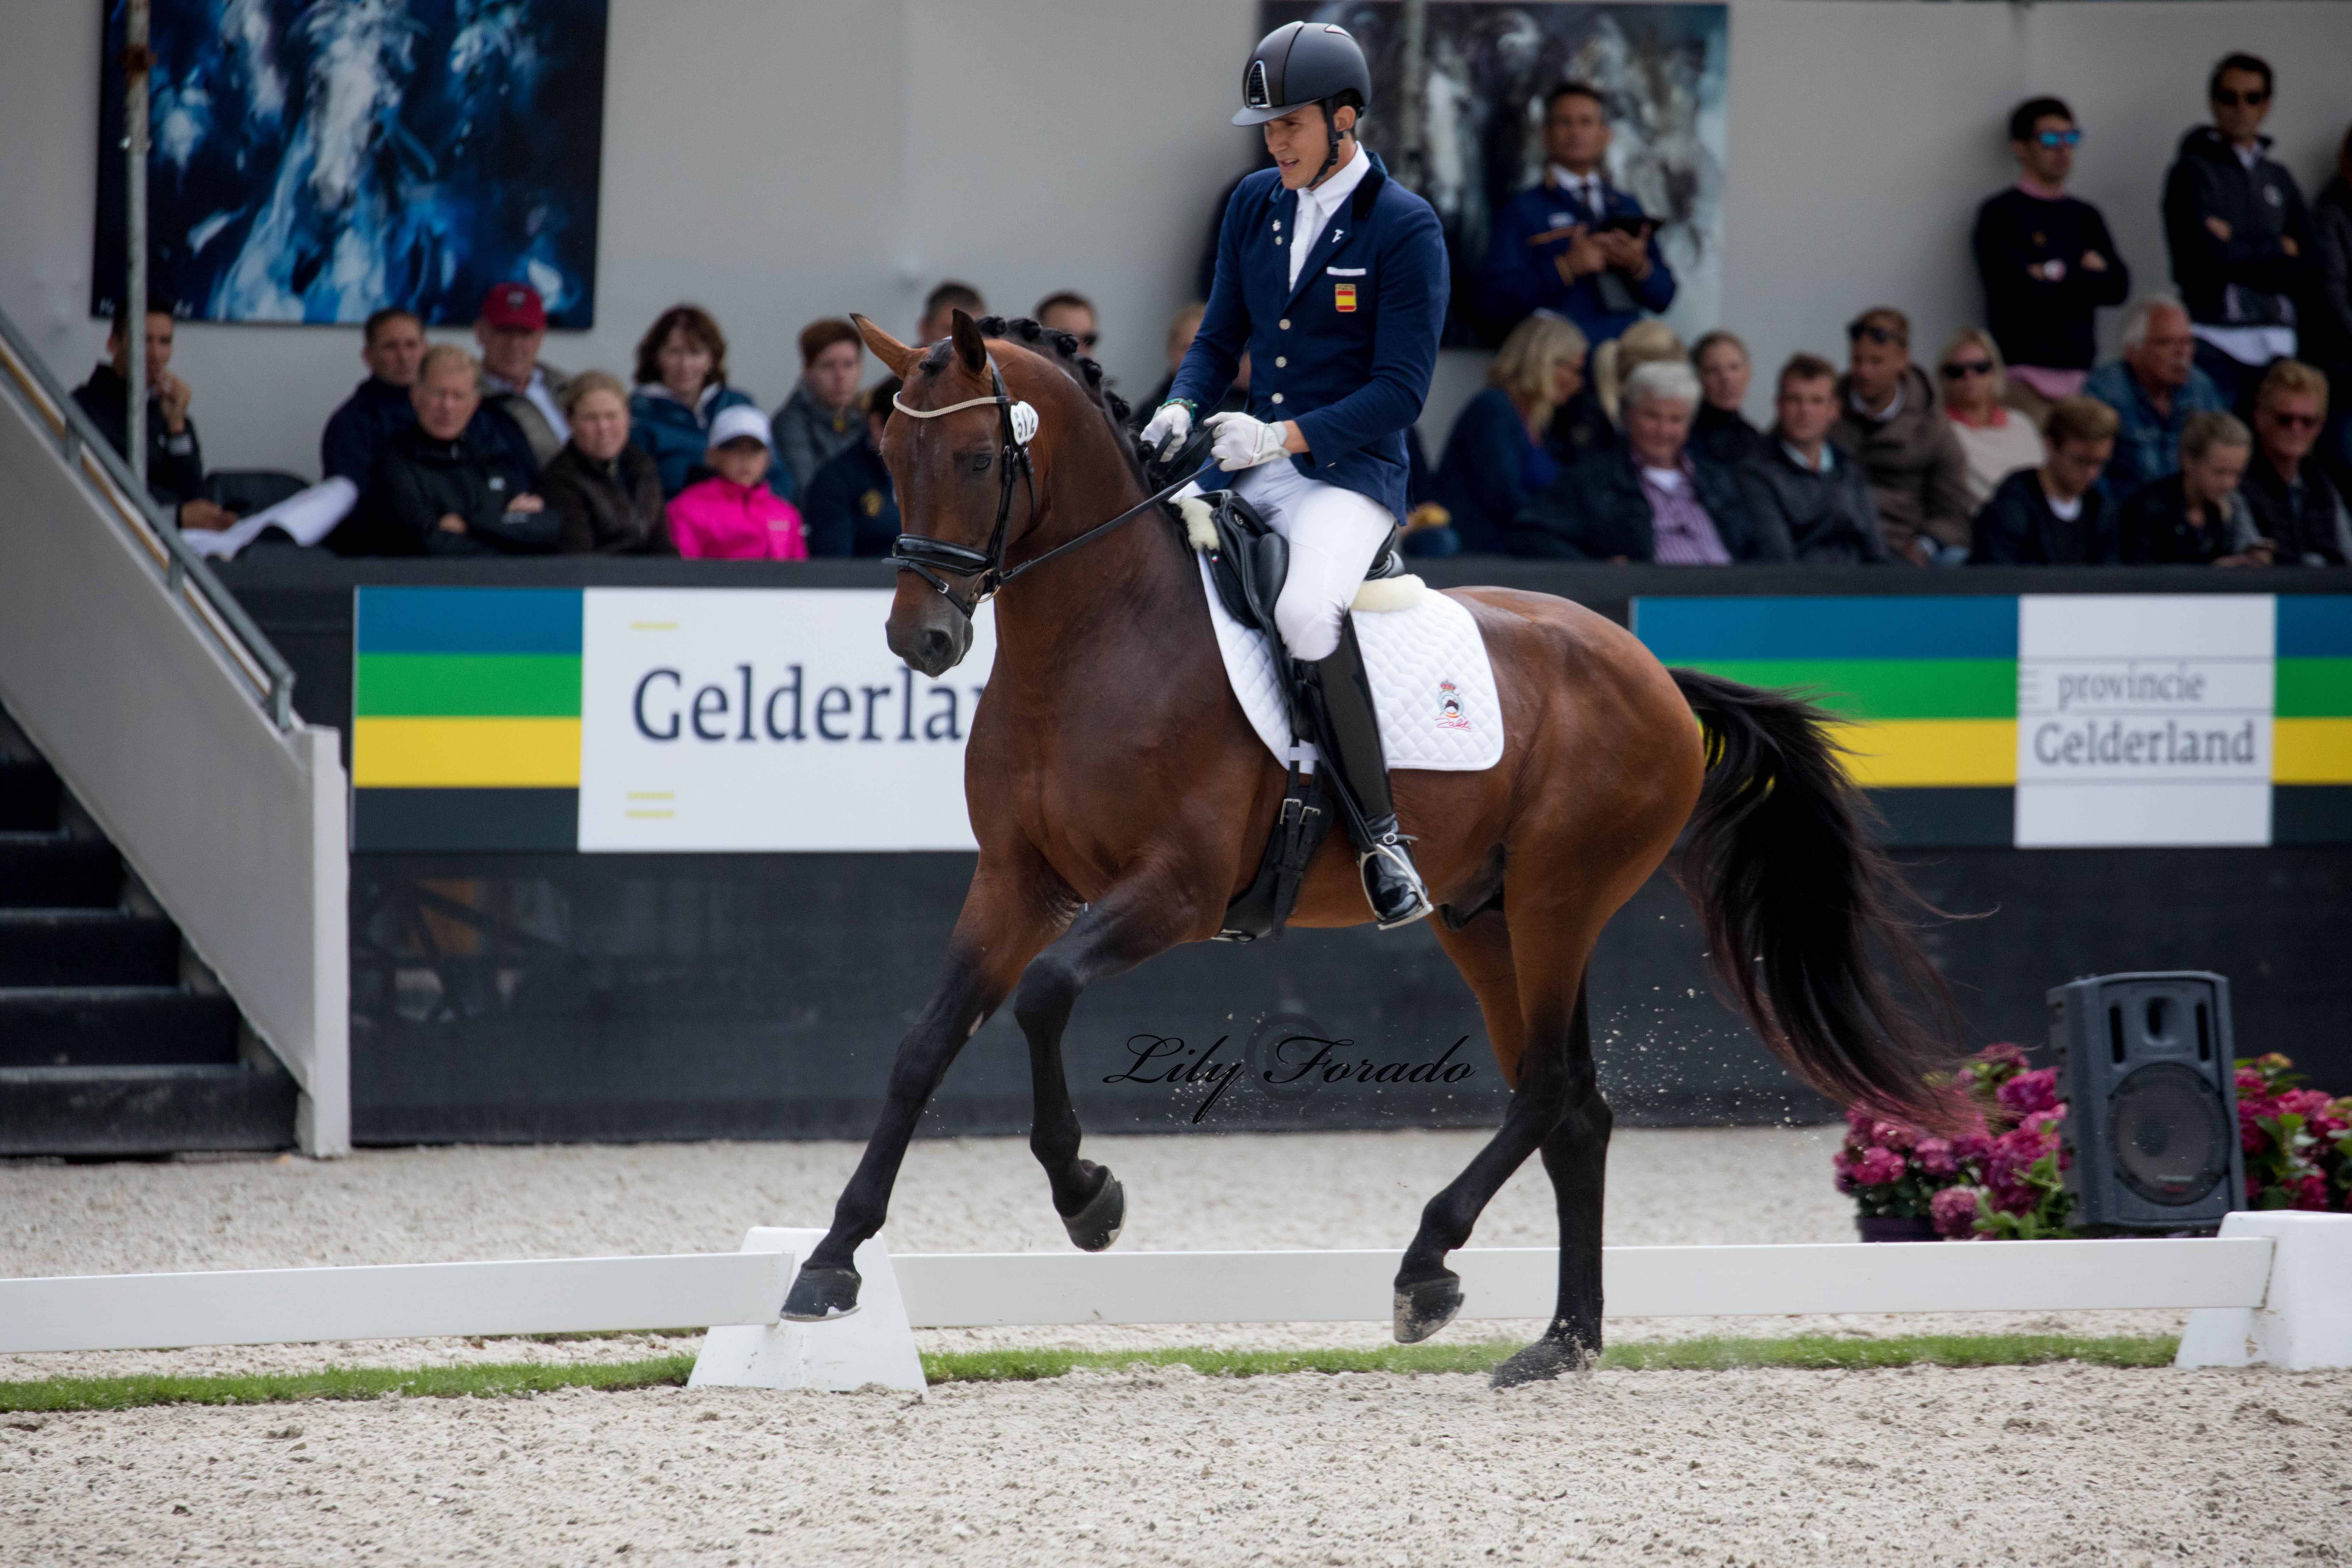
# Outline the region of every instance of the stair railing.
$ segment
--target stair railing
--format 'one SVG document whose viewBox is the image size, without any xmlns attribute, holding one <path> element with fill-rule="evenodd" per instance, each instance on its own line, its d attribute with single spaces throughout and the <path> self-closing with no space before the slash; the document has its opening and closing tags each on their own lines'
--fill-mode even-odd
<svg viewBox="0 0 2352 1568">
<path fill-rule="evenodd" d="M 0 365 L 5 365 L 17 399 L 47 426 L 61 456 L 119 529 L 140 547 L 168 596 L 220 652 L 280 733 L 290 733 L 296 722 L 291 699 L 295 675 L 288 663 L 183 537 L 176 522 L 133 479 L 127 464 L 58 383 L 5 310 L 0 310 Z"/>
</svg>

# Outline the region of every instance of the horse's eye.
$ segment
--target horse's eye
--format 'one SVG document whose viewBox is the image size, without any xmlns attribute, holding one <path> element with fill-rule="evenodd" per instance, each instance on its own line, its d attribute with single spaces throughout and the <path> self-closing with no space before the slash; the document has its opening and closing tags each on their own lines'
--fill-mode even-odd
<svg viewBox="0 0 2352 1568">
<path fill-rule="evenodd" d="M 990 454 L 982 453 L 972 458 L 971 461 L 971 469 L 976 473 L 987 471 L 991 465 L 992 458 Z"/>
</svg>

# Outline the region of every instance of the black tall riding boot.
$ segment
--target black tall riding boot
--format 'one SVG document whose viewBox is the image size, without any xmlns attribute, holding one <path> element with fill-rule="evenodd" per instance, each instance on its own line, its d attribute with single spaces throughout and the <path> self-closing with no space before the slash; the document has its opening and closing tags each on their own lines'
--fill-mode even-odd
<svg viewBox="0 0 2352 1568">
<path fill-rule="evenodd" d="M 1392 929 L 1430 914 L 1433 906 L 1412 861 L 1394 814 L 1375 708 L 1351 616 L 1342 614 L 1339 645 L 1332 655 L 1316 663 L 1319 739 L 1337 785 L 1343 815 L 1357 850 L 1364 889 L 1381 930 Z"/>
</svg>

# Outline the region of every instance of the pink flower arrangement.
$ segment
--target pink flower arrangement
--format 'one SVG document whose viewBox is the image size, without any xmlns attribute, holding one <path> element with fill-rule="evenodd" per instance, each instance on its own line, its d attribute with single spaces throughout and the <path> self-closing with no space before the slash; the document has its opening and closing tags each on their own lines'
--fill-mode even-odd
<svg viewBox="0 0 2352 1568">
<path fill-rule="evenodd" d="M 2237 1060 L 2235 1077 L 2241 1141 L 2244 1155 L 2247 1206 L 2258 1209 L 2352 1210 L 2352 1097 L 2334 1098 L 2322 1091 L 2299 1087 L 2289 1058 L 2273 1053 Z"/>
<path fill-rule="evenodd" d="M 2038 1237 L 2060 1233 L 2070 1201 L 2062 1179 L 2068 1159 L 2061 1136 L 2066 1108 L 2058 1099 L 2055 1068 L 2030 1069 L 2021 1049 L 2001 1043 L 1979 1051 L 1944 1089 L 1948 1110 L 1942 1122 L 1959 1131 L 1944 1135 L 1855 1108 L 1847 1112 L 1848 1135 L 1832 1160 L 1838 1191 L 1856 1198 L 1861 1215 L 1927 1218 L 1940 1237 Z"/>
</svg>

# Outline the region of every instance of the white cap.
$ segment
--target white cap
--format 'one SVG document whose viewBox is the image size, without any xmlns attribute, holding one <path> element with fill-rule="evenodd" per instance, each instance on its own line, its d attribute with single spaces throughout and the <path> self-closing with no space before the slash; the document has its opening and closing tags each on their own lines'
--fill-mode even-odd
<svg viewBox="0 0 2352 1568">
<path fill-rule="evenodd" d="M 712 421 L 707 447 L 714 449 L 736 439 L 752 437 L 772 452 L 772 443 L 769 421 L 757 408 L 747 404 L 737 404 L 721 410 Z"/>
</svg>

